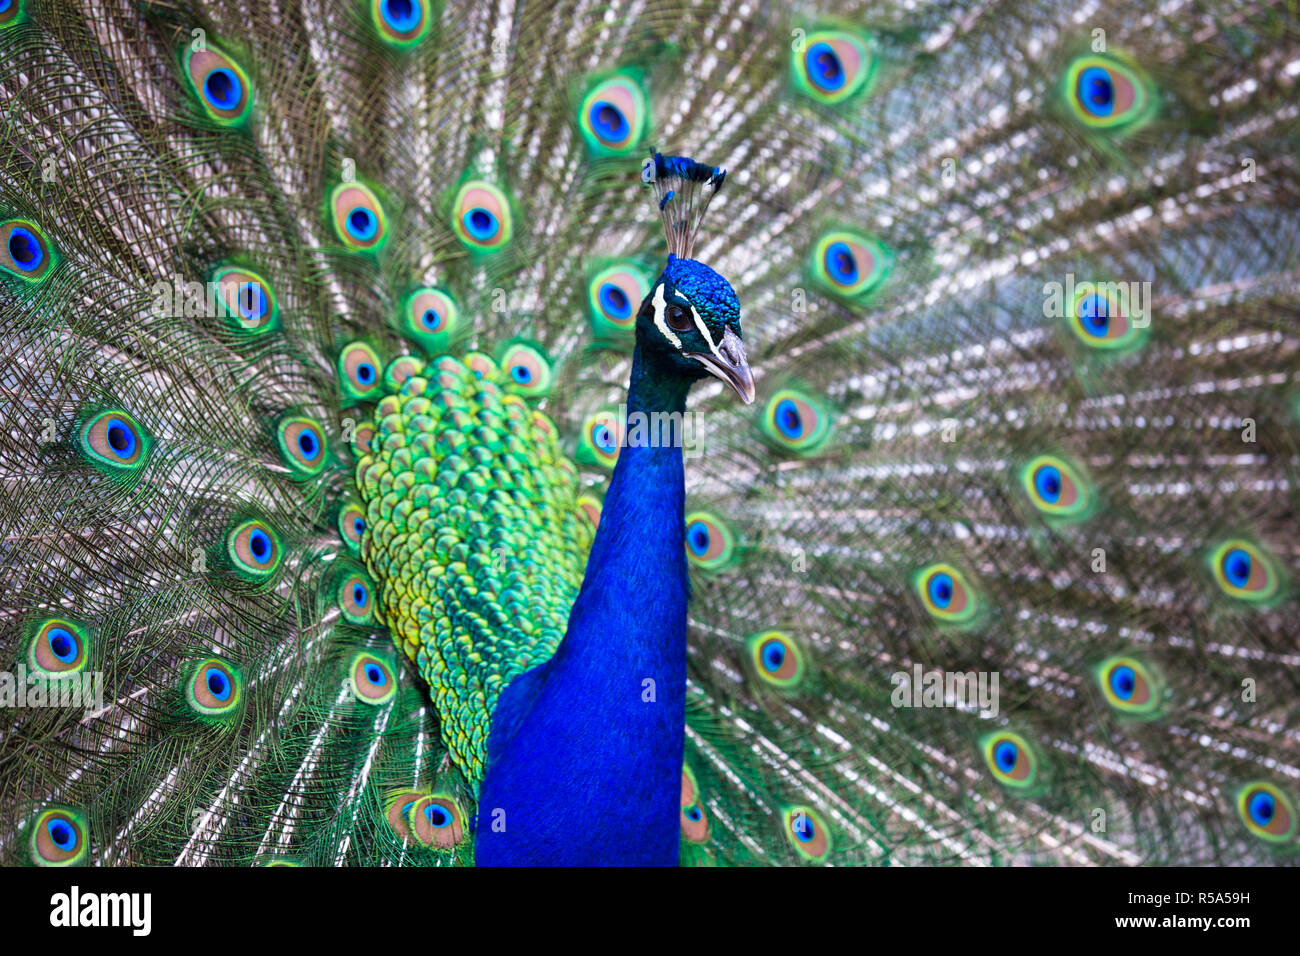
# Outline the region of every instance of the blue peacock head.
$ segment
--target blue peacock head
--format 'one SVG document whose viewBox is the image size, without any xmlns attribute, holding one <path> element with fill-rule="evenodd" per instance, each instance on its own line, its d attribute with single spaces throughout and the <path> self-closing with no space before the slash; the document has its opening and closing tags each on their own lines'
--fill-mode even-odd
<svg viewBox="0 0 1300 956">
<path fill-rule="evenodd" d="M 726 170 L 701 164 L 687 157 L 666 157 L 656 151 L 643 167 L 642 181 L 655 187 L 669 248 L 668 263 L 642 303 L 637 320 L 637 342 L 652 351 L 680 375 L 694 380 L 712 374 L 732 387 L 746 405 L 753 402 L 756 390 L 742 340 L 739 299 L 729 282 L 710 267 L 691 257 L 696 236 L 708 204 L 724 183 Z"/>
</svg>

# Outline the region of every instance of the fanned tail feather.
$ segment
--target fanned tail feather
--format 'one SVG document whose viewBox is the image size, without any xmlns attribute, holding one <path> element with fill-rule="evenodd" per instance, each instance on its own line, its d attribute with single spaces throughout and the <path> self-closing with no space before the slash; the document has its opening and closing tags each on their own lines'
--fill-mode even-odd
<svg viewBox="0 0 1300 956">
<path fill-rule="evenodd" d="M 730 278 L 742 303 L 758 402 L 747 409 L 712 380 L 693 392 L 705 444 L 687 463 L 687 555 L 693 573 L 681 862 L 700 865 L 1290 863 L 1300 785 L 1294 583 L 1297 576 L 1297 110 L 1300 34 L 1284 5 L 1106 3 L 1074 18 L 1043 2 L 842 5 L 787 14 L 743 1 L 525 4 L 393 4 L 15 3 L 0 22 L 0 404 L 0 551 L 5 593 L 0 618 L 0 854 L 5 862 L 124 864 L 471 864 L 481 741 L 499 685 L 557 644 L 614 459 L 599 419 L 626 394 L 633 314 L 665 254 L 699 258 Z M 387 496 L 424 480 L 460 490 L 424 538 L 473 598 L 442 616 L 390 584 L 413 516 Z M 514 483 L 551 498 L 489 542 L 481 506 Z M 436 442 L 445 473 L 401 478 L 406 441 Z M 651 144 L 717 161 L 717 168 L 654 153 L 648 167 L 663 223 L 647 209 L 637 169 Z M 91 700 L 57 708 L 17 697 L 77 679 Z M 546 604 L 506 592 L 545 575 Z M 528 538 L 567 545 L 526 560 Z M 426 386 L 445 412 L 409 405 Z M 423 633 L 447 654 L 430 663 Z"/>
</svg>

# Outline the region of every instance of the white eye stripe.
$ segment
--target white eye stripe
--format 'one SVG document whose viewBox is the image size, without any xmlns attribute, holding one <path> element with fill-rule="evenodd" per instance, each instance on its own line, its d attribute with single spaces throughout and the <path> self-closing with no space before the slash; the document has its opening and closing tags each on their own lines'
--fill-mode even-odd
<svg viewBox="0 0 1300 956">
<path fill-rule="evenodd" d="M 663 335 L 678 349 L 682 348 L 681 338 L 669 328 L 666 322 L 666 314 L 667 304 L 663 291 L 662 283 L 655 288 L 652 300 L 654 308 L 654 319 L 656 326 Z M 692 319 L 696 327 L 708 345 L 711 353 L 717 358 L 721 358 L 716 344 L 709 329 L 693 304 L 688 303 L 690 307 Z"/>
<path fill-rule="evenodd" d="M 659 330 L 676 348 L 681 349 L 681 339 L 669 329 L 666 323 L 666 303 L 663 292 L 663 283 L 656 286 L 652 302 L 654 306 L 654 322 Z"/>
<path fill-rule="evenodd" d="M 709 347 L 712 354 L 716 357 L 720 358 L 717 346 L 713 340 L 710 332 L 695 307 L 691 304 L 691 313 L 695 324 L 703 336 Z"/>
</svg>

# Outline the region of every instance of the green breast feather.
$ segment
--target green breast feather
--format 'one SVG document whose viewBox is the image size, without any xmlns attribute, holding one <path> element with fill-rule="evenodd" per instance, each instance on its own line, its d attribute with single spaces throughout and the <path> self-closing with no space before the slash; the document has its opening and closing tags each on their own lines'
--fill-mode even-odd
<svg viewBox="0 0 1300 956">
<path fill-rule="evenodd" d="M 447 355 L 426 365 L 405 357 L 412 373 L 378 403 L 371 450 L 358 461 L 356 476 L 366 513 L 365 562 L 378 583 L 383 612 L 395 643 L 416 665 L 429 687 L 440 718 L 442 737 L 453 758 L 473 782 L 482 778 L 491 714 L 501 693 L 513 677 L 547 660 L 559 644 L 581 582 L 593 534 L 592 522 L 579 507 L 575 467 L 558 448 L 553 422 L 505 389 L 507 380 L 487 357 L 475 354 L 472 365 Z"/>
</svg>

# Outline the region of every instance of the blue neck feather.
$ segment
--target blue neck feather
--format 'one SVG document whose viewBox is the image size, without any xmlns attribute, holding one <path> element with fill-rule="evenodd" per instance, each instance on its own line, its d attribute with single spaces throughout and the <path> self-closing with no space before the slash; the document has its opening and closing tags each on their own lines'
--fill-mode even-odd
<svg viewBox="0 0 1300 956">
<path fill-rule="evenodd" d="M 570 616 L 566 635 L 553 659 L 512 681 L 500 698 L 489 740 L 487 772 L 481 788 L 476 836 L 476 859 L 479 865 L 568 864 L 676 865 L 678 859 L 681 770 L 683 759 L 688 582 L 684 545 L 684 472 L 681 447 L 625 446 L 620 450 L 581 589 Z M 683 412 L 691 380 L 659 364 L 639 344 L 635 352 L 628 396 L 628 413 Z"/>
</svg>

